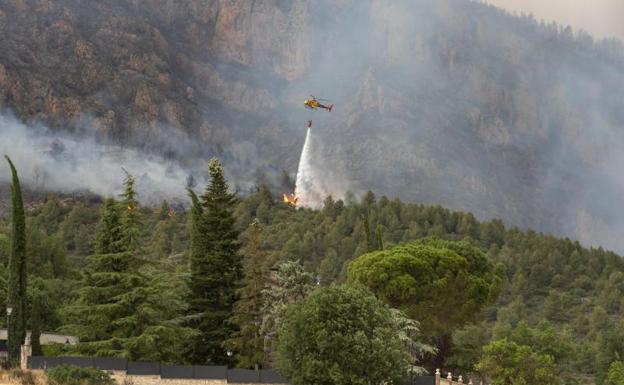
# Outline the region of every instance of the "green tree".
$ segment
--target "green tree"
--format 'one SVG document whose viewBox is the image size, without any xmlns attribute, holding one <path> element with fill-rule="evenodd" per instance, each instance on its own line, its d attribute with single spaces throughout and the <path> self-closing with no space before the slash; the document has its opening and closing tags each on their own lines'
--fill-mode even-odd
<svg viewBox="0 0 624 385">
<path fill-rule="evenodd" d="M 624 363 L 621 361 L 615 361 L 610 365 L 605 382 L 605 385 L 624 385 Z"/>
<path fill-rule="evenodd" d="M 45 299 L 43 295 L 40 291 L 36 291 L 33 296 L 31 308 L 30 326 L 31 330 L 31 339 L 32 355 L 37 356 L 43 355 L 40 340 L 43 324 L 44 320 L 43 319 L 45 309 L 44 308 L 44 303 Z"/>
<path fill-rule="evenodd" d="M 49 278 L 66 276 L 69 268 L 66 258 L 62 240 L 58 236 L 52 235 L 48 235 L 37 227 L 32 221 L 27 221 L 26 234 L 28 247 L 27 248 L 27 271 L 32 275 Z"/>
<path fill-rule="evenodd" d="M 391 248 L 387 250 L 369 253 L 361 256 L 348 265 L 348 276 L 350 281 L 362 283 L 370 289 L 382 300 L 391 306 L 402 310 L 409 316 L 419 321 L 424 331 L 436 337 L 435 341 L 439 351 L 435 364 L 441 366 L 450 352 L 452 330 L 477 318 L 481 309 L 495 300 L 498 294 L 501 280 L 500 274 L 492 261 L 479 249 L 466 241 L 447 241 L 435 239 L 425 239 Z"/>
<path fill-rule="evenodd" d="M 453 353 L 447 362 L 448 366 L 452 369 L 453 372 L 468 373 L 472 371 L 474 367 L 481 357 L 481 352 L 483 348 L 491 340 L 491 326 L 484 322 L 476 324 L 471 324 L 455 330 L 452 335 L 452 340 L 454 348 Z"/>
<path fill-rule="evenodd" d="M 624 356 L 624 324 L 621 322 L 608 328 L 600 333 L 597 342 L 597 351 L 595 355 L 595 366 L 594 371 L 596 374 L 596 379 L 598 384 L 603 384 L 607 375 L 609 368 L 614 361 L 620 361 Z"/>
<path fill-rule="evenodd" d="M 236 228 L 233 213 L 236 197 L 228 191 L 228 184 L 222 167 L 218 159 L 212 159 L 209 163 L 210 180 L 200 200 L 195 199 L 193 193 L 191 196 L 193 200 L 190 265 L 191 271 L 189 282 L 189 302 L 192 321 L 189 326 L 201 332 L 190 352 L 190 361 L 199 364 L 208 363 L 219 364 L 229 362 L 224 347 L 225 342 L 237 329 L 230 321 L 236 299 L 236 291 L 241 277 L 242 265 L 239 249 L 238 232 Z"/>
<path fill-rule="evenodd" d="M 238 328 L 226 345 L 230 349 L 235 352 L 240 367 L 257 369 L 265 365 L 266 361 L 264 347 L 263 337 L 260 330 L 262 319 L 262 311 L 264 304 L 263 292 L 268 284 L 268 270 L 265 265 L 267 254 L 263 248 L 263 232 L 262 225 L 257 221 L 253 221 L 248 230 L 246 246 L 243 251 L 246 258 L 244 266 L 244 276 L 238 294 L 238 299 L 234 307 L 234 313 L 231 320 Z"/>
<path fill-rule="evenodd" d="M 121 243 L 124 250 L 134 253 L 139 252 L 141 248 L 140 241 L 141 236 L 140 232 L 142 225 L 139 203 L 136 197 L 135 182 L 133 176 L 124 170 L 126 174 L 126 177 L 124 181 L 124 191 L 121 195 L 121 199 L 120 203 L 123 210 L 123 214 L 121 217 Z"/>
<path fill-rule="evenodd" d="M 279 334 L 278 367 L 293 385 L 324 384 L 346 385 L 396 383 L 404 377 L 410 366 L 410 357 L 407 348 L 397 332 L 400 328 L 390 309 L 376 299 L 374 295 L 363 287 L 332 286 L 315 290 L 307 299 L 295 304 L 289 309 L 286 321 Z"/>
<path fill-rule="evenodd" d="M 8 327 L 8 350 L 10 362 L 15 363 L 19 360 L 20 354 L 20 347 L 24 343 L 26 335 L 27 309 L 27 270 L 26 247 L 26 230 L 24 210 L 20 184 L 16 168 L 9 157 L 5 156 L 9 164 L 12 175 L 12 182 L 11 189 L 12 193 L 11 248 L 9 260 L 8 294 L 7 305 L 13 308 Z"/>
<path fill-rule="evenodd" d="M 123 250 L 122 238 L 123 238 L 121 223 L 121 218 L 119 210 L 119 206 L 115 200 L 109 197 L 104 203 L 96 237 L 95 250 L 96 254 L 104 254 L 117 253 Z"/>
<path fill-rule="evenodd" d="M 194 334 L 190 329 L 184 328 L 171 321 L 184 307 L 178 294 L 171 291 L 170 282 L 160 277 L 148 275 L 142 272 L 143 261 L 129 252 L 112 254 L 96 255 L 90 257 L 78 300 L 64 309 L 65 323 L 61 330 L 78 336 L 82 340 L 76 349 L 79 354 L 101 356 L 119 356 L 134 360 L 154 360 L 170 363 L 179 363 L 184 361 L 182 353 Z"/>
<path fill-rule="evenodd" d="M 279 265 L 276 271 L 273 279 L 274 283 L 263 291 L 264 303 L 262 311 L 263 316 L 262 318 L 261 331 L 264 341 L 264 349 L 270 353 L 267 359 L 272 360 L 274 351 L 275 351 L 278 332 L 282 326 L 285 319 L 288 306 L 304 299 L 315 289 L 313 275 L 306 271 L 298 261 L 288 261 Z"/>
<path fill-rule="evenodd" d="M 534 351 L 551 356 L 558 365 L 573 357 L 574 353 L 573 339 L 569 336 L 569 331 L 561 328 L 556 328 L 547 321 L 541 320 L 535 327 L 531 327 L 524 321 L 519 322 L 514 328 L 499 328 L 495 329 L 493 338 L 496 340 L 501 339 L 507 339 L 520 345 L 531 346 Z"/>
<path fill-rule="evenodd" d="M 119 206 L 112 200 L 106 201 L 97 237 L 97 250 L 102 253 L 89 256 L 77 301 L 62 309 L 65 323 L 61 330 L 77 335 L 82 342 L 76 348 L 79 354 L 103 356 L 120 356 L 135 360 L 150 359 L 172 363 L 182 361 L 183 348 L 192 334 L 190 330 L 179 326 L 169 319 L 177 316 L 176 311 L 183 311 L 181 301 L 158 274 L 147 274 L 145 270 L 147 265 L 145 259 L 139 254 L 141 250 L 137 237 L 126 234 L 138 234 L 141 223 L 138 215 L 132 178 L 128 174 L 125 183 L 125 197 L 121 207 L 130 207 L 124 215 L 118 216 Z"/>
<path fill-rule="evenodd" d="M 95 237 L 98 232 L 97 227 L 99 223 L 100 216 L 97 209 L 88 206 L 81 202 L 77 202 L 64 219 L 60 226 L 60 235 L 64 242 L 65 248 L 68 253 L 83 256 L 95 253 Z"/>
<path fill-rule="evenodd" d="M 524 345 L 519 345 L 504 339 L 491 342 L 483 348 L 483 356 L 476 366 L 477 370 L 488 378 L 492 385 L 555 385 L 561 383 L 555 363 L 554 359 L 551 355 L 536 353 L 531 347 Z"/>
</svg>

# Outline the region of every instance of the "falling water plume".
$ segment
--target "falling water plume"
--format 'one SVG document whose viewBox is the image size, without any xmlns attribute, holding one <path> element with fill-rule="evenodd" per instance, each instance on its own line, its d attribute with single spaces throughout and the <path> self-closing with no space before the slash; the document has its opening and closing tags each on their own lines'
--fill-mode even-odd
<svg viewBox="0 0 624 385">
<path fill-rule="evenodd" d="M 298 199 L 297 205 L 303 207 L 318 207 L 323 199 L 321 194 L 316 187 L 314 173 L 312 167 L 311 134 L 311 130 L 308 126 L 305 140 L 298 167 L 296 182 L 295 195 Z"/>
</svg>

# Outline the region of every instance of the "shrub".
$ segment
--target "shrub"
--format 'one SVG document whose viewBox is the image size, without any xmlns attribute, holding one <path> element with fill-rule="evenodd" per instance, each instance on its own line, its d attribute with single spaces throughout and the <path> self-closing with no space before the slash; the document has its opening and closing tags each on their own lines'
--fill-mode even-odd
<svg viewBox="0 0 624 385">
<path fill-rule="evenodd" d="M 46 371 L 50 385 L 113 385 L 114 381 L 108 373 L 92 368 L 84 368 L 75 366 L 65 365 L 50 369 Z"/>
<path fill-rule="evenodd" d="M 49 343 L 51 344 L 42 345 L 42 350 L 43 356 L 50 357 L 58 357 L 66 355 L 71 352 L 70 347 L 65 344 L 59 343 Z"/>
</svg>

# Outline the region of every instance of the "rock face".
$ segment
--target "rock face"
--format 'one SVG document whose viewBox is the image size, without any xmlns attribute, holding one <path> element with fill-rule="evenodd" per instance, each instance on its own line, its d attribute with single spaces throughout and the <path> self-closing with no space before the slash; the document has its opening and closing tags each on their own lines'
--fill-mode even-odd
<svg viewBox="0 0 624 385">
<path fill-rule="evenodd" d="M 615 216 L 624 188 L 618 169 L 624 162 L 620 149 L 624 138 L 624 51 L 617 41 L 593 42 L 589 36 L 522 17 L 512 17 L 492 7 L 464 0 L 253 0 L 110 0 L 91 2 L 76 0 L 24 0 L 0 3 L 0 105 L 26 121 L 41 121 L 55 129 L 138 147 L 184 163 L 219 155 L 238 178 L 248 179 L 283 169 L 295 172 L 307 119 L 314 119 L 313 137 L 316 166 L 324 175 L 326 190 L 338 194 L 364 190 L 476 212 L 481 218 L 502 217 L 510 223 L 568 235 L 624 251 L 624 246 L 613 234 L 622 233 L 624 221 Z M 337 106 L 332 113 L 304 111 L 300 103 L 310 92 L 333 99 Z"/>
</svg>

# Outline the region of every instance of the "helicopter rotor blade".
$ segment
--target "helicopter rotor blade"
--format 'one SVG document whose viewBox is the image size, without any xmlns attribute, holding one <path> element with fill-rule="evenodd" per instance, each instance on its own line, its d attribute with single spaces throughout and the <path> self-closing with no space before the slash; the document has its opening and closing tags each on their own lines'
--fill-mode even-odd
<svg viewBox="0 0 624 385">
<path fill-rule="evenodd" d="M 330 100 L 321 98 L 318 98 L 313 95 L 310 95 L 312 98 L 318 101 L 322 101 L 331 102 Z"/>
</svg>

